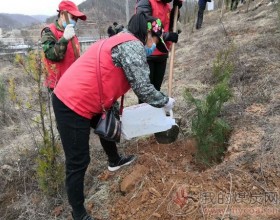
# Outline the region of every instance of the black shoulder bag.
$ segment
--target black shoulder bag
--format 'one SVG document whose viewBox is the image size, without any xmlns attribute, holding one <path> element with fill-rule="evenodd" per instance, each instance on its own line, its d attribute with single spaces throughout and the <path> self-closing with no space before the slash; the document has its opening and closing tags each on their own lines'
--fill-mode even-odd
<svg viewBox="0 0 280 220">
<path fill-rule="evenodd" d="M 100 103 L 102 107 L 102 111 L 103 111 L 100 119 L 94 131 L 94 133 L 100 136 L 100 137 L 109 141 L 120 142 L 121 132 L 121 121 L 117 118 L 116 117 L 113 110 L 113 107 L 106 111 L 105 106 L 104 108 L 103 90 L 101 78 L 100 65 L 100 53 L 102 46 L 105 41 L 106 40 L 104 40 L 99 47 L 97 56 L 96 67 L 96 71 L 98 83 L 100 98 Z M 121 101 L 121 106 L 119 111 L 119 115 L 123 114 L 122 113 L 124 96 L 122 96 Z"/>
</svg>

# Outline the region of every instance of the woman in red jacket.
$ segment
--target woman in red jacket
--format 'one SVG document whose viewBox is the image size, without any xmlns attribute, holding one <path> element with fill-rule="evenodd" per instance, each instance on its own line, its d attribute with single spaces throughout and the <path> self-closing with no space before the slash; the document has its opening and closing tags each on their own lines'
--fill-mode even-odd
<svg viewBox="0 0 280 220">
<path fill-rule="evenodd" d="M 44 84 L 49 90 L 51 92 L 52 92 L 60 78 L 69 67 L 74 63 L 76 59 L 72 42 L 73 40 L 77 52 L 76 56 L 79 56 L 80 50 L 80 45 L 77 36 L 76 36 L 74 28 L 79 19 L 85 21 L 87 17 L 81 12 L 79 10 L 76 4 L 69 0 L 67 1 L 61 1 L 58 7 L 58 18 L 55 23 L 50 24 L 41 31 L 41 40 L 44 53 L 44 62 L 46 67 L 48 71 Z M 67 25 L 65 16 L 68 16 L 70 24 Z"/>
<path fill-rule="evenodd" d="M 95 43 L 70 67 L 61 78 L 54 91 L 53 104 L 54 111 L 66 158 L 66 185 L 69 202 L 73 209 L 73 215 L 74 219 L 92 219 L 86 212 L 84 205 L 84 196 L 83 192 L 84 180 L 84 176 L 90 160 L 89 151 L 89 141 L 90 129 L 95 127 L 100 118 L 102 111 L 100 100 L 97 76 L 97 71 L 101 74 L 101 78 L 103 90 L 104 104 L 105 108 L 109 109 L 118 98 L 124 94 L 131 88 L 140 99 L 153 106 L 159 108 L 164 107 L 167 112 L 173 108 L 175 100 L 156 90 L 149 80 L 149 67 L 146 60 L 146 53 L 155 42 L 157 49 L 166 50 L 166 47 L 161 37 L 162 33 L 161 21 L 159 19 L 151 18 L 147 21 L 147 16 L 143 13 L 133 16 L 128 25 L 128 30 L 106 39 Z M 135 160 L 135 156 L 120 157 L 117 152 L 116 143 L 105 140 L 100 138 L 101 143 L 109 158 L 109 170 L 114 171 L 125 165 L 129 164 Z M 100 58 L 99 62 L 96 61 Z"/>
<path fill-rule="evenodd" d="M 166 44 L 169 50 L 172 43 L 177 43 L 178 39 L 178 34 L 172 31 L 173 27 L 174 6 L 182 7 L 182 0 L 137 0 L 135 11 L 137 13 L 144 12 L 147 16 L 151 16 L 159 18 L 162 21 L 164 29 L 163 38 Z M 164 51 L 155 50 L 153 53 L 147 56 L 147 60 L 150 70 L 150 81 L 159 92 L 164 78 L 167 62 L 168 54 L 168 50 Z M 173 1 L 173 8 L 171 9 L 170 3 Z M 139 102 L 140 103 L 145 101 L 140 99 Z"/>
</svg>

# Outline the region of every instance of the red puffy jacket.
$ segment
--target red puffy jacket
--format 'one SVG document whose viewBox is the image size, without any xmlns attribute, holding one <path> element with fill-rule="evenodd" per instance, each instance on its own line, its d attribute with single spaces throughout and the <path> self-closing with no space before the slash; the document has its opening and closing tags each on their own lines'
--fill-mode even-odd
<svg viewBox="0 0 280 220">
<path fill-rule="evenodd" d="M 164 29 L 165 32 L 169 32 L 170 24 L 170 18 L 171 8 L 169 3 L 164 3 L 160 0 L 149 0 L 150 5 L 148 11 L 150 11 L 151 10 L 153 18 L 154 17 L 159 18 L 162 22 Z M 160 52 L 157 48 L 152 55 L 155 56 L 167 54 Z M 167 48 L 170 49 L 172 42 L 170 41 L 165 41 Z M 149 6 L 147 5 L 143 5 L 142 6 L 142 7 L 144 6 L 144 8 Z M 145 9 L 140 9 L 143 10 L 145 13 Z M 136 10 L 138 14 L 137 7 L 136 9 Z"/>
<path fill-rule="evenodd" d="M 67 46 L 67 50 L 64 59 L 60 61 L 52 61 L 50 60 L 45 57 L 44 60 L 45 65 L 48 71 L 48 75 L 45 80 L 44 85 L 49 88 L 54 89 L 57 83 L 61 77 L 64 73 L 72 64 L 76 60 L 75 57 L 71 41 L 69 41 Z M 55 24 L 51 24 L 48 26 L 56 38 L 58 40 L 62 37 L 64 32 L 56 28 Z M 77 36 L 74 36 L 74 41 L 76 45 L 77 50 L 80 54 L 80 47 Z"/>
<path fill-rule="evenodd" d="M 61 78 L 54 91 L 57 97 L 68 107 L 78 114 L 86 118 L 91 119 L 94 114 L 102 113 L 102 108 L 100 102 L 100 97 L 97 76 L 97 69 L 100 69 L 103 91 L 104 105 L 106 109 L 110 108 L 115 101 L 129 90 L 130 86 L 125 76 L 123 69 L 114 65 L 111 55 L 112 48 L 122 43 L 133 40 L 139 40 L 131 34 L 127 33 L 121 33 L 105 40 L 102 40 L 95 43 L 74 63 L 70 67 Z M 104 41 L 106 42 L 102 46 L 102 48 L 99 52 L 99 47 Z M 101 61 L 97 62 L 97 57 L 98 55 Z"/>
</svg>

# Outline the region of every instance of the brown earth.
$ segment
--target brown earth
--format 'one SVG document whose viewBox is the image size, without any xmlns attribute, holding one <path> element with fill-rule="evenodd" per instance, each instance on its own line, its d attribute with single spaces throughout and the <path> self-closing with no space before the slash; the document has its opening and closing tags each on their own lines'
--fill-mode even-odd
<svg viewBox="0 0 280 220">
<path fill-rule="evenodd" d="M 223 15 L 222 24 L 219 20 L 220 11 L 208 12 L 202 29 L 198 31 L 192 29 L 192 24 L 185 26 L 176 47 L 176 54 L 173 95 L 176 99 L 175 116 L 181 118 L 181 132 L 176 142 L 168 145 L 157 144 L 153 136 L 121 142 L 119 149 L 121 153 L 138 155 L 137 159 L 133 164 L 114 173 L 107 171 L 106 157 L 96 137 L 91 136 L 91 163 L 87 173 L 85 183 L 86 203 L 88 210 L 97 220 L 154 220 L 159 219 L 206 220 L 219 219 L 258 220 L 280 220 L 279 200 L 280 178 L 279 117 L 280 47 L 280 34 L 279 17 L 277 13 L 277 5 L 267 6 L 268 1 L 255 1 L 250 6 L 249 11 L 245 12 L 246 6 L 240 6 L 238 12 L 228 12 Z M 13 124 L 1 131 L 1 139 L 5 135 L 11 137 L 1 140 L 1 156 L 0 183 L 4 186 L 0 196 L 0 219 L 37 219 L 71 219 L 69 206 L 64 192 L 53 198 L 45 198 L 38 189 L 34 172 L 35 163 L 32 159 L 29 144 L 31 138 L 19 129 L 23 127 Z M 204 97 L 213 85 L 212 72 L 212 64 L 218 52 L 228 48 L 234 48 L 232 58 L 236 67 L 230 82 L 235 96 L 225 107 L 221 115 L 230 123 L 232 130 L 227 149 L 220 164 L 210 167 L 201 166 L 195 159 L 196 143 L 190 136 L 190 119 L 195 109 L 182 98 L 186 87 L 197 97 Z M 130 92 L 126 97 L 126 106 L 135 103 L 135 96 Z M 162 91 L 167 91 L 167 74 Z M 11 66 L 2 71 L 7 74 L 11 72 Z M 27 88 L 20 79 L 18 87 Z"/>
</svg>

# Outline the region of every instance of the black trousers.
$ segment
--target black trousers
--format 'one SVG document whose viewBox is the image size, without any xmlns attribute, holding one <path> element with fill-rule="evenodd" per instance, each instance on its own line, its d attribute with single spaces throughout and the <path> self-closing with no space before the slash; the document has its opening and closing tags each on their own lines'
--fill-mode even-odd
<svg viewBox="0 0 280 220">
<path fill-rule="evenodd" d="M 196 25 L 196 29 L 200 29 L 202 25 L 203 22 L 204 10 L 203 8 L 199 7 L 197 19 Z"/>
<path fill-rule="evenodd" d="M 150 69 L 150 80 L 151 84 L 153 84 L 156 90 L 160 91 L 162 83 L 164 78 L 166 67 L 167 62 L 167 58 L 163 58 L 165 59 L 151 60 L 149 60 L 147 61 Z"/>
<path fill-rule="evenodd" d="M 66 170 L 66 189 L 68 197 L 69 202 L 73 209 L 73 213 L 81 213 L 85 211 L 84 204 L 84 178 L 88 165 L 90 161 L 89 149 L 89 145 L 90 129 L 95 128 L 98 122 L 101 115 L 95 116 L 90 120 L 79 115 L 70 109 L 53 94 L 53 106 L 58 128 L 62 143 L 65 155 L 66 160 L 65 164 Z M 117 149 L 116 142 L 111 142 L 103 139 L 99 139 L 103 148 L 108 156 L 109 161 L 113 162 L 119 159 L 119 155 Z"/>
<path fill-rule="evenodd" d="M 198 5 L 199 9 L 198 7 L 198 13 L 196 25 L 196 29 L 200 29 L 202 25 L 203 21 L 204 12 L 206 8 L 207 2 L 206 0 L 199 0 Z"/>
</svg>

